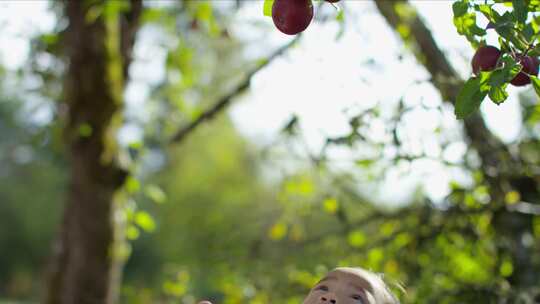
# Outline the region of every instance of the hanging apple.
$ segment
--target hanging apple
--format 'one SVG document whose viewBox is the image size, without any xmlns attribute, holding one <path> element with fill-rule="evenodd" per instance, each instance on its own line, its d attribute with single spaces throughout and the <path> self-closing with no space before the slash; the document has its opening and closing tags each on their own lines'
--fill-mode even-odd
<svg viewBox="0 0 540 304">
<path fill-rule="evenodd" d="M 272 6 L 272 18 L 275 25 L 280 31 L 286 34 L 291 35 L 297 34 L 305 30 L 308 26 L 313 18 L 313 6 L 311 0 L 275 0 Z"/>
<path fill-rule="evenodd" d="M 474 74 L 478 75 L 482 71 L 490 71 L 495 69 L 498 60 L 501 55 L 501 53 L 499 49 L 493 46 L 480 46 L 477 50 L 472 59 L 472 67 Z"/>
<path fill-rule="evenodd" d="M 529 75 L 537 76 L 539 72 L 539 60 L 533 57 L 518 55 L 517 58 L 519 62 L 522 66 L 522 70 L 509 82 L 515 86 L 525 86 L 531 82 Z"/>
</svg>

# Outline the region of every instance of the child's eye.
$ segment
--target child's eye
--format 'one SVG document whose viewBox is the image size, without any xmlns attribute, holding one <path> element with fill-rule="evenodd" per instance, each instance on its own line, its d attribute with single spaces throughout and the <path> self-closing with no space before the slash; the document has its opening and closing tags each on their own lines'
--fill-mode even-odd
<svg viewBox="0 0 540 304">
<path fill-rule="evenodd" d="M 353 295 L 352 298 L 358 301 L 360 301 L 358 302 L 362 304 L 363 302 L 364 304 L 362 296 L 358 295 Z"/>
<path fill-rule="evenodd" d="M 328 291 L 329 290 L 327 286 L 323 285 L 321 285 L 317 287 L 316 290 Z"/>
</svg>

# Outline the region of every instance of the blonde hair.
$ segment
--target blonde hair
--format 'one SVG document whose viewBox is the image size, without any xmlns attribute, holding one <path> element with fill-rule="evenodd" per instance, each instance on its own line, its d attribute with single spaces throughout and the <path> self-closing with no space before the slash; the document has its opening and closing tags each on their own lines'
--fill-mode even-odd
<svg viewBox="0 0 540 304">
<path fill-rule="evenodd" d="M 387 285 L 383 279 L 383 275 L 379 274 L 357 267 L 338 267 L 332 271 L 339 271 L 349 273 L 358 276 L 367 282 L 368 282 L 372 289 L 373 296 L 376 304 L 398 304 L 400 303 L 396 296 L 392 293 Z"/>
</svg>

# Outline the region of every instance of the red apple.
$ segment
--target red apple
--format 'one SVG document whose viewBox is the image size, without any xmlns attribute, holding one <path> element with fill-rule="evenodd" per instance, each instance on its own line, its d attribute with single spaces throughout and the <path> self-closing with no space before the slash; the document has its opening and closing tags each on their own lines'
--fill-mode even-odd
<svg viewBox="0 0 540 304">
<path fill-rule="evenodd" d="M 289 35 L 293 35 L 303 31 L 308 27 L 313 17 L 313 6 L 311 0 L 275 0 L 272 7 L 272 18 L 276 27 L 282 32 Z"/>
<path fill-rule="evenodd" d="M 490 71 L 495 69 L 498 60 L 501 55 L 501 53 L 499 49 L 495 47 L 491 46 L 483 46 L 478 48 L 475 54 L 472 59 L 472 67 L 474 74 L 478 74 L 482 71 Z"/>
<path fill-rule="evenodd" d="M 539 72 L 539 62 L 537 58 L 532 57 L 528 56 L 524 56 L 518 55 L 517 58 L 519 62 L 522 66 L 522 70 L 509 82 L 515 86 L 523 86 L 531 83 L 529 75 L 537 76 Z"/>
</svg>

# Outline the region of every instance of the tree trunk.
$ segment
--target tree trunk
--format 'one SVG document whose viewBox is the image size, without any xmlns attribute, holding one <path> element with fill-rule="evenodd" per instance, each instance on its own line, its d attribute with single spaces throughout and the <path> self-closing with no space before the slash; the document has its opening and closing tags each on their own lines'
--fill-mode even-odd
<svg viewBox="0 0 540 304">
<path fill-rule="evenodd" d="M 121 121 L 124 81 L 131 58 L 131 52 L 142 6 L 141 0 L 133 0 L 127 13 L 108 15 L 104 13 L 91 20 L 99 6 L 104 7 L 107 2 L 65 1 L 65 13 L 69 22 L 64 42 L 67 50 L 68 68 L 64 88 L 65 104 L 68 116 L 65 133 L 71 170 L 68 195 L 58 239 L 54 246 L 53 258 L 47 283 L 44 302 L 54 304 L 114 303 L 117 299 L 121 264 L 114 246 L 122 240 L 115 224 L 115 196 L 123 184 L 128 173 L 116 163 L 116 128 Z"/>
<path fill-rule="evenodd" d="M 500 242 L 501 248 L 509 253 L 513 260 L 514 266 L 514 271 L 510 281 L 514 287 L 531 287 L 537 284 L 536 278 L 540 265 L 534 263 L 532 248 L 525 247 L 521 239 L 527 234 L 531 234 L 533 230 L 531 214 L 521 214 L 507 209 L 505 205 L 505 194 L 515 188 L 523 197 L 539 197 L 537 182 L 532 177 L 525 175 L 524 164 L 510 153 L 509 148 L 487 128 L 480 113 L 476 112 L 464 121 L 464 132 L 470 146 L 476 150 L 481 160 L 481 168 L 485 175 L 486 182 L 489 186 L 494 215 L 493 225 Z M 444 54 L 438 46 L 430 31 L 418 14 L 415 8 L 406 0 L 387 1 L 383 0 L 374 0 L 378 10 L 392 28 L 397 31 L 398 26 L 406 26 L 410 31 L 410 35 L 400 36 L 406 44 L 410 46 L 417 59 L 431 75 L 431 82 L 439 91 L 444 101 L 454 103 L 458 93 L 464 82 L 452 67 Z"/>
</svg>

